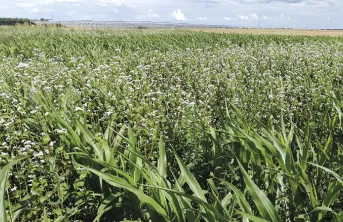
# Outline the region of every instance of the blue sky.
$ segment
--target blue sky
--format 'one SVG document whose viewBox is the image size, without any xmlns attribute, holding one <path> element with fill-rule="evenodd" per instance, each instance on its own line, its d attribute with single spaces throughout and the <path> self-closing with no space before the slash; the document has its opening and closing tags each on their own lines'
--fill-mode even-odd
<svg viewBox="0 0 343 222">
<path fill-rule="evenodd" d="M 343 28 L 343 0 L 0 0 L 0 17 L 53 18 L 57 21 L 66 20 L 103 20 L 108 21 L 117 20 L 140 21 L 138 20 L 161 22 L 180 22 L 210 24 L 222 24 L 249 27 L 258 27 L 259 23 L 262 27 L 307 28 Z"/>
</svg>

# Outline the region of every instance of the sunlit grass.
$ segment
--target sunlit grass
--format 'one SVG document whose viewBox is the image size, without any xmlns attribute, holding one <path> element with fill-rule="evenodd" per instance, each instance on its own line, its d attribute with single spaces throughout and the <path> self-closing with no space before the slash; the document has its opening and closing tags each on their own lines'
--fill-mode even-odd
<svg viewBox="0 0 343 222">
<path fill-rule="evenodd" d="M 0 29 L 0 170 L 0 218 L 7 217 L 8 221 L 122 221 L 126 220 L 143 221 L 337 221 L 343 216 L 342 175 L 342 99 L 343 47 L 341 38 L 289 36 L 222 34 L 156 30 L 83 30 L 8 27 Z M 17 164 L 12 162 L 23 157 Z"/>
</svg>

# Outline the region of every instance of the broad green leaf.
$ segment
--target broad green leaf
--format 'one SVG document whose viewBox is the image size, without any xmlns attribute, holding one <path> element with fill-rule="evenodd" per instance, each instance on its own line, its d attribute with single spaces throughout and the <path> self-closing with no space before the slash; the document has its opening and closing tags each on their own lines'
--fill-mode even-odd
<svg viewBox="0 0 343 222">
<path fill-rule="evenodd" d="M 5 222 L 7 222 L 6 208 L 5 205 L 5 188 L 6 186 L 7 180 L 11 167 L 12 164 L 9 164 L 5 166 L 0 170 L 0 221 Z"/>
<path fill-rule="evenodd" d="M 94 142 L 95 140 L 94 134 L 91 133 L 84 124 L 83 124 L 78 120 L 76 120 L 77 126 L 78 128 L 81 132 L 83 136 L 87 142 L 93 149 L 96 155 L 100 160 L 104 160 L 104 157 L 103 150 Z"/>
<path fill-rule="evenodd" d="M 7 222 L 7 218 L 5 200 L 5 196 L 6 190 L 5 190 L 8 177 L 11 169 L 13 165 L 17 164 L 19 162 L 25 158 L 20 158 L 22 159 L 15 160 L 11 160 L 11 162 L 0 169 L 0 221 L 3 222 Z M 18 213 L 20 213 L 19 211 Z"/>
<path fill-rule="evenodd" d="M 323 201 L 323 205 L 327 207 L 330 207 L 335 201 L 338 197 L 340 193 L 343 189 L 343 183 L 341 183 L 337 181 L 333 182 L 335 183 L 330 184 L 330 185 Z"/>
<path fill-rule="evenodd" d="M 267 197 L 256 185 L 247 173 L 239 161 L 237 159 L 239 166 L 239 167 L 243 175 L 244 180 L 249 191 L 260 213 L 263 217 L 265 219 L 269 220 L 273 222 L 280 222 L 282 221 L 276 210 L 274 206 Z"/>
<path fill-rule="evenodd" d="M 179 167 L 181 171 L 181 175 L 195 195 L 196 196 L 202 200 L 207 203 L 207 201 L 205 195 L 205 191 L 201 189 L 201 188 L 198 182 L 191 172 L 189 170 L 184 164 L 176 153 L 175 152 L 175 156 L 178 163 Z"/>
<path fill-rule="evenodd" d="M 232 184 L 226 181 L 221 180 L 221 183 L 226 186 L 230 188 L 235 194 L 237 198 L 238 203 L 242 211 L 247 213 L 249 214 L 253 214 L 251 210 L 251 207 L 245 197 L 243 193 Z"/>
<path fill-rule="evenodd" d="M 334 171 L 323 166 L 321 166 L 317 164 L 309 162 L 309 164 L 313 165 L 321 169 L 335 177 L 340 183 L 343 183 L 343 178 L 340 176 L 335 172 Z"/>
<path fill-rule="evenodd" d="M 318 211 L 333 212 L 331 213 L 337 214 L 335 213 L 334 212 L 331 208 L 322 206 L 321 207 L 317 207 L 313 209 L 313 210 L 308 213 L 311 214 Z"/>
<path fill-rule="evenodd" d="M 245 212 L 241 212 L 239 211 L 237 212 L 243 216 L 243 217 L 255 222 L 269 222 L 269 220 L 266 220 L 253 215 Z"/>
<path fill-rule="evenodd" d="M 107 197 L 100 205 L 98 208 L 97 215 L 97 217 L 92 221 L 95 222 L 100 222 L 103 215 L 105 213 L 114 207 L 112 206 L 114 205 L 110 205 L 113 200 L 114 200 L 121 195 L 120 193 L 118 194 L 112 194 Z"/>
<path fill-rule="evenodd" d="M 165 146 L 162 135 L 159 142 L 159 150 L 158 167 L 158 171 L 162 177 L 166 178 L 167 176 L 167 158 L 166 153 Z"/>
<path fill-rule="evenodd" d="M 128 183 L 128 182 L 121 178 L 107 173 L 104 173 L 95 169 L 85 166 L 81 164 L 76 164 L 78 165 L 89 171 L 93 173 L 103 180 L 105 181 L 112 186 L 124 189 L 132 193 L 144 204 L 148 204 L 156 210 L 156 212 L 165 218 L 167 218 L 167 214 L 165 210 L 161 206 L 161 205 L 157 203 L 154 199 L 147 195 L 141 190 L 134 187 Z"/>
</svg>

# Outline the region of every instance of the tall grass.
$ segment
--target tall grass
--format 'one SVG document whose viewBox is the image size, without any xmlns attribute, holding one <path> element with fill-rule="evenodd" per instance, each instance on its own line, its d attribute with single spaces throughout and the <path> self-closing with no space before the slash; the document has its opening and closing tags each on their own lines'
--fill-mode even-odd
<svg viewBox="0 0 343 222">
<path fill-rule="evenodd" d="M 1 57 L 0 76 L 0 221 L 240 221 L 340 221 L 343 215 L 342 142 L 342 47 L 341 38 L 232 35 L 174 31 L 140 30 L 83 31 L 79 30 L 18 28 L 0 28 L 0 53 Z"/>
</svg>

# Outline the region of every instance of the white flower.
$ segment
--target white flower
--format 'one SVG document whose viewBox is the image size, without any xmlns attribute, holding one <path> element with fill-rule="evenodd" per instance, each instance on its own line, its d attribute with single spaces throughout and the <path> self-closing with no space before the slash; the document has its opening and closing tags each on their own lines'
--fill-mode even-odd
<svg viewBox="0 0 343 222">
<path fill-rule="evenodd" d="M 16 68 L 27 68 L 31 66 L 27 63 L 24 63 L 20 62 Z"/>
<path fill-rule="evenodd" d="M 64 129 L 58 129 L 55 131 L 59 134 L 63 134 L 67 133 L 67 129 L 63 128 Z"/>
<path fill-rule="evenodd" d="M 35 157 L 39 157 L 44 155 L 45 154 L 41 151 L 38 153 L 34 153 L 33 156 Z"/>
<path fill-rule="evenodd" d="M 79 111 L 84 111 L 84 109 L 80 107 L 76 107 L 74 111 L 76 112 Z"/>
<path fill-rule="evenodd" d="M 109 112 L 105 112 L 105 115 L 109 116 L 114 113 L 111 111 L 107 111 Z"/>
<path fill-rule="evenodd" d="M 12 189 L 9 190 L 13 192 L 16 191 L 17 189 L 17 188 L 15 185 Z"/>
</svg>

